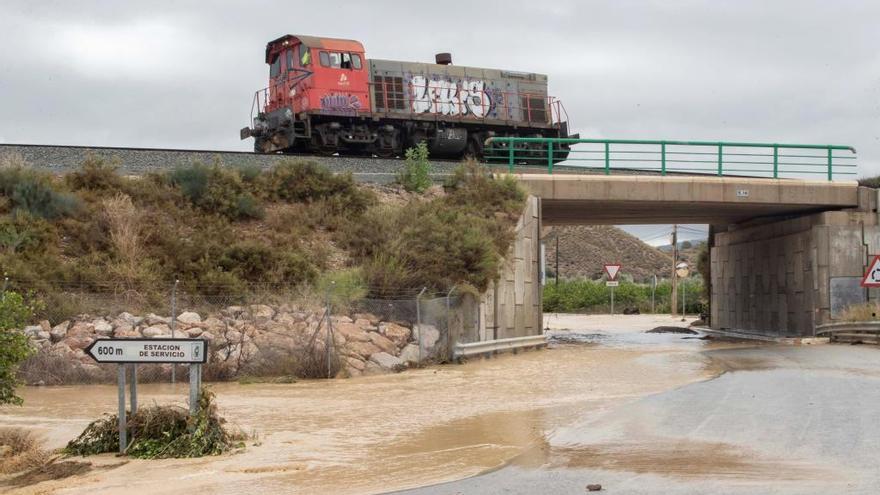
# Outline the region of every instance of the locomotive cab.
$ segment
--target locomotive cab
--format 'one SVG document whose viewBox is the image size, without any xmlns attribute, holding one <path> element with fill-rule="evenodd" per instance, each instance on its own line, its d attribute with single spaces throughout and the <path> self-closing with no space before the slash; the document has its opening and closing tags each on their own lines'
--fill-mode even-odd
<svg viewBox="0 0 880 495">
<path fill-rule="evenodd" d="M 339 148 L 341 139 L 352 145 L 372 142 L 376 136 L 355 132 L 340 132 L 339 117 L 354 117 L 370 111 L 368 86 L 369 78 L 363 46 L 357 41 L 294 35 L 288 35 L 267 43 L 266 62 L 269 67 L 269 86 L 255 95 L 252 111 L 256 110 L 252 128 L 241 129 L 241 138 L 254 137 L 256 152 L 267 152 L 307 148 L 320 151 Z"/>
</svg>

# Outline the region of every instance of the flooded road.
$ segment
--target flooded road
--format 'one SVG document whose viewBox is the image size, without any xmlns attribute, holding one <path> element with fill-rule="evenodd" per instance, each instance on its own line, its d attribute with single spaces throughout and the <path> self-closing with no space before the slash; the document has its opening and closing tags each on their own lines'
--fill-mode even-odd
<svg viewBox="0 0 880 495">
<path fill-rule="evenodd" d="M 599 414 L 585 414 L 547 434 L 545 443 L 531 447 L 500 470 L 461 481 L 404 492 L 409 495 L 484 494 L 585 493 L 585 484 L 600 483 L 607 492 L 633 494 L 752 494 L 756 493 L 797 494 L 849 493 L 874 494 L 880 492 L 880 352 L 876 346 L 825 345 L 813 346 L 762 345 L 727 348 L 709 348 L 700 353 L 725 372 L 715 379 L 697 382 L 615 406 Z M 628 340 L 628 335 L 618 335 L 611 339 Z"/>
<path fill-rule="evenodd" d="M 557 345 L 551 349 L 389 375 L 346 380 L 301 382 L 293 384 L 212 384 L 222 416 L 256 437 L 243 452 L 214 458 L 123 462 L 111 454 L 88 459 L 95 469 L 71 478 L 8 490 L 12 493 L 203 493 L 378 493 L 460 479 L 504 466 L 517 457 L 547 444 L 561 428 L 584 418 L 595 417 L 640 398 L 710 378 L 719 370 L 699 352 L 719 344 L 667 335 L 643 335 L 629 331 L 613 336 L 600 325 L 583 329 L 582 343 Z M 24 407 L 0 409 L 0 426 L 22 426 L 39 432 L 50 447 L 61 447 L 101 414 L 116 411 L 116 389 L 112 386 L 24 388 Z M 152 384 L 139 386 L 140 404 L 184 402 L 187 385 Z"/>
</svg>

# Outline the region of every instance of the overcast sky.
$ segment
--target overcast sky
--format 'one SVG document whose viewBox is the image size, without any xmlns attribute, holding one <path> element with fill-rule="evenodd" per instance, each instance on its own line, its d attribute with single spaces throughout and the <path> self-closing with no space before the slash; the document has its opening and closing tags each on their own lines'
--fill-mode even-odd
<svg viewBox="0 0 880 495">
<path fill-rule="evenodd" d="M 584 137 L 748 141 L 849 144 L 857 148 L 861 175 L 880 174 L 880 1 L 500 1 L 336 1 L 230 2 L 13 1 L 1 0 L 0 30 L 5 43 L 0 53 L 0 142 L 248 150 L 252 141 L 239 142 L 238 130 L 247 124 L 253 92 L 268 82 L 263 53 L 266 41 L 287 33 L 352 38 L 362 41 L 369 57 L 432 62 L 435 52 L 450 51 L 456 64 L 548 73 L 551 93 L 564 101 L 574 130 Z"/>
</svg>

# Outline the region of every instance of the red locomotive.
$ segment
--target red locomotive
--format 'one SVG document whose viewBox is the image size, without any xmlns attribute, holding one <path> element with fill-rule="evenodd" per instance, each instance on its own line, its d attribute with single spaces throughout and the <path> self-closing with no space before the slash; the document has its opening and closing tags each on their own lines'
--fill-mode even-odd
<svg viewBox="0 0 880 495">
<path fill-rule="evenodd" d="M 255 93 L 251 114 L 252 126 L 241 129 L 241 140 L 253 136 L 255 152 L 311 152 L 322 154 L 396 156 L 409 147 L 426 140 L 432 156 L 457 157 L 467 155 L 481 158 L 485 140 L 492 136 L 541 137 L 568 137 L 567 116 L 561 101 L 547 94 L 547 75 L 451 65 L 451 55 L 443 53 L 436 55 L 436 64 L 366 59 L 363 46 L 359 41 L 296 35 L 286 35 L 266 44 L 265 60 L 269 67 L 269 86 Z M 536 156 L 544 156 L 542 150 L 535 149 Z M 563 151 L 555 156 L 564 159 Z"/>
</svg>

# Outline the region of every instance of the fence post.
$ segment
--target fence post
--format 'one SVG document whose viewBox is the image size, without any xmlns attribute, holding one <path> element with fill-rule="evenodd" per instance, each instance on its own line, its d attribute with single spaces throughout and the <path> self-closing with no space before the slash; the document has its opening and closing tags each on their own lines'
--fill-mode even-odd
<svg viewBox="0 0 880 495">
<path fill-rule="evenodd" d="M 447 293 L 446 300 L 447 319 L 446 322 L 446 346 L 445 344 L 446 352 L 446 356 L 448 360 L 451 355 L 451 338 L 450 340 L 451 333 L 451 304 L 450 300 L 452 293 L 456 290 L 457 286 L 453 286 Z"/>
<path fill-rule="evenodd" d="M 610 175 L 610 144 L 607 140 L 604 144 L 604 150 L 605 170 L 605 175 Z"/>
<path fill-rule="evenodd" d="M 127 433 L 125 400 L 126 364 L 117 364 L 118 386 L 118 418 L 119 440 L 119 453 L 123 454 L 127 446 Z"/>
<path fill-rule="evenodd" d="M 332 309 L 332 302 L 331 300 L 333 288 L 335 284 L 335 281 L 331 281 L 330 285 L 327 290 L 326 308 L 327 320 L 327 337 L 325 340 L 325 349 L 327 369 L 327 379 L 331 378 L 331 371 L 332 365 L 331 356 L 331 352 L 333 340 L 332 325 L 332 319 L 331 315 Z"/>
<path fill-rule="evenodd" d="M 832 163 L 833 157 L 832 148 L 829 146 L 827 149 L 827 177 L 828 181 L 833 181 L 833 170 Z"/>
<path fill-rule="evenodd" d="M 774 143 L 773 150 L 773 178 L 778 178 L 778 145 Z"/>
<path fill-rule="evenodd" d="M 514 144 L 511 138 L 508 138 L 508 161 L 509 173 L 513 174 L 514 170 Z"/>
<path fill-rule="evenodd" d="M 719 141 L 718 145 L 717 164 L 718 169 L 717 174 L 719 176 L 723 176 L 723 145 Z"/>
<path fill-rule="evenodd" d="M 423 329 L 421 324 L 420 303 L 420 299 L 426 290 L 424 286 L 423 288 L 417 296 L 416 299 L 416 315 L 417 325 L 419 336 L 418 335 L 419 345 L 419 363 L 421 364 L 423 357 Z"/>
<path fill-rule="evenodd" d="M 177 289 L 179 282 L 177 278 L 172 288 L 171 303 L 171 335 L 173 339 L 175 337 L 176 323 L 176 301 Z M 171 365 L 171 384 L 176 383 L 176 366 L 173 362 Z"/>
<path fill-rule="evenodd" d="M 553 143 L 552 141 L 548 141 L 548 168 L 549 174 L 553 174 Z"/>
<path fill-rule="evenodd" d="M 137 363 L 133 363 L 130 365 L 131 369 L 130 396 L 130 404 L 131 414 L 135 414 L 138 409 L 137 386 Z"/>
<path fill-rule="evenodd" d="M 661 175 L 664 176 L 666 175 L 666 143 L 664 142 L 665 143 L 661 143 Z"/>
</svg>

